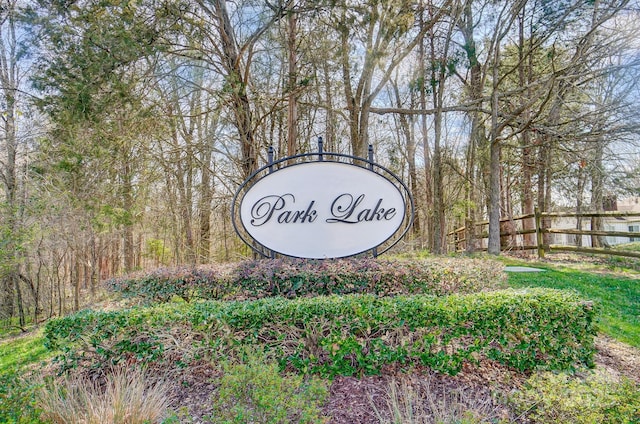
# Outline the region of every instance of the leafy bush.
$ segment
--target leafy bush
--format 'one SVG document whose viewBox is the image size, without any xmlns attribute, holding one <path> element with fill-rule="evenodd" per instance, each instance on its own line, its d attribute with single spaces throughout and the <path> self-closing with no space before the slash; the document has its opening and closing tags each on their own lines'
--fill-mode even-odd
<svg viewBox="0 0 640 424">
<path fill-rule="evenodd" d="M 377 373 L 384 364 L 419 362 L 436 370 L 453 374 L 458 372 L 466 361 L 474 362 L 478 357 L 484 356 L 525 371 L 542 366 L 561 369 L 571 367 L 574 362 L 589 363 L 593 352 L 593 307 L 583 304 L 571 293 L 537 289 L 525 291 L 506 291 L 441 297 L 425 296 L 399 296 L 391 298 L 379 298 L 369 295 L 359 295 L 304 298 L 288 301 L 276 298 L 250 302 L 234 302 L 222 308 L 204 303 L 195 306 L 201 317 L 195 317 L 194 323 L 217 335 L 226 331 L 234 333 L 236 342 L 252 345 L 262 343 L 275 350 L 296 368 L 326 375 L 352 375 L 360 372 Z"/>
<path fill-rule="evenodd" d="M 268 424 L 273 423 L 325 423 L 320 410 L 328 396 L 328 389 L 323 381 L 317 378 L 305 378 L 296 374 L 280 375 L 277 364 L 266 362 L 252 352 L 245 361 L 237 364 L 227 362 L 223 364 L 224 373 L 219 382 L 219 387 L 214 395 L 212 422 L 218 423 L 235 423 L 242 424 L 252 422 Z"/>
<path fill-rule="evenodd" d="M 61 372 L 82 364 L 106 366 L 117 365 L 124 362 L 129 364 L 154 362 L 160 360 L 166 353 L 167 342 L 166 338 L 175 339 L 172 332 L 179 332 L 188 319 L 184 314 L 189 304 L 166 304 L 148 308 L 144 307 L 113 311 L 98 311 L 84 310 L 72 315 L 48 321 L 45 326 L 45 346 L 51 350 L 63 350 L 54 360 L 60 364 Z"/>
<path fill-rule="evenodd" d="M 139 297 L 144 300 L 156 302 L 166 302 L 177 296 L 188 302 L 194 299 L 221 299 L 229 294 L 231 290 L 228 277 L 229 273 L 228 267 L 219 266 L 159 268 L 149 273 L 137 272 L 118 278 L 111 279 L 106 282 L 108 288 L 127 297 Z"/>
<path fill-rule="evenodd" d="M 438 258 L 431 260 L 416 261 L 400 260 L 357 259 L 324 260 L 320 261 L 285 259 L 250 261 L 240 263 L 234 273 L 233 282 L 255 297 L 280 296 L 292 297 L 306 295 L 319 295 L 365 293 L 380 295 L 413 294 L 418 293 L 440 295 L 455 293 L 468 293 L 501 286 L 506 280 L 501 266 L 491 260 L 480 260 L 444 258 Z"/>
<path fill-rule="evenodd" d="M 366 293 L 380 295 L 413 294 L 425 294 L 444 295 L 454 293 L 467 293 L 504 287 L 507 280 L 502 265 L 490 259 L 458 259 L 445 257 L 426 260 L 388 260 L 366 259 L 312 260 L 284 259 L 245 261 L 233 266 L 162 268 L 147 274 L 138 273 L 111 280 L 107 283 L 111 289 L 129 297 L 137 296 L 146 300 L 165 302 L 176 296 L 188 301 L 196 299 L 260 298 L 278 296 L 290 297 L 339 294 Z"/>
<path fill-rule="evenodd" d="M 534 374 L 527 382 L 524 389 L 513 394 L 510 400 L 518 414 L 526 417 L 536 423 L 574 423 L 578 424 L 605 423 L 640 423 L 640 388 L 630 380 L 624 379 L 618 382 L 601 375 L 590 374 L 585 378 L 569 375 L 565 373 L 555 374 L 548 372 Z"/>
<path fill-rule="evenodd" d="M 48 322 L 45 331 L 47 346 L 64 348 L 63 364 L 73 366 L 74 361 L 87 360 L 95 364 L 126 361 L 157 361 L 163 359 L 165 350 L 184 334 L 206 346 L 210 354 L 233 355 L 239 346 L 261 346 L 278 357 L 282 367 L 289 365 L 301 371 L 330 375 L 377 374 L 386 363 L 421 363 L 439 371 L 456 374 L 465 362 L 474 362 L 484 356 L 523 371 L 537 368 L 566 369 L 578 364 L 590 365 L 594 348 L 593 343 L 595 311 L 592 305 L 583 303 L 574 293 L 547 289 L 531 289 L 520 291 L 508 290 L 465 295 L 376 297 L 372 295 L 323 296 L 290 300 L 279 298 L 227 302 L 211 301 L 193 304 L 173 304 L 115 312 L 85 312 Z"/>
</svg>

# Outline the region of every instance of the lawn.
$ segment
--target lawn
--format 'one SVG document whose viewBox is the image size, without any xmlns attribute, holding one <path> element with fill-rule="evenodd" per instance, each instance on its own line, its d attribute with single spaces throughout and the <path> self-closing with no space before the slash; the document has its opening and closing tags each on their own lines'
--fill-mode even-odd
<svg viewBox="0 0 640 424">
<path fill-rule="evenodd" d="M 0 370 L 3 372 L 7 370 L 18 370 L 29 365 L 44 361 L 52 356 L 52 353 L 45 349 L 42 331 L 41 329 L 32 332 L 25 335 L 12 337 L 6 340 L 0 340 Z"/>
<path fill-rule="evenodd" d="M 45 349 L 42 328 L 24 335 L 14 336 L 0 341 L 0 423 L 33 424 L 40 423 L 39 412 L 36 406 L 36 393 L 43 381 L 31 374 L 31 370 L 37 371 L 36 365 L 49 359 L 54 355 Z"/>
<path fill-rule="evenodd" d="M 590 272 L 577 270 L 566 266 L 550 265 L 546 263 L 517 263 L 509 261 L 510 265 L 534 266 L 545 270 L 543 272 L 531 273 L 509 273 L 509 285 L 514 288 L 531 287 L 543 287 L 575 290 L 585 299 L 594 301 L 600 310 L 599 326 L 600 331 L 616 339 L 640 348 L 640 280 L 607 273 Z"/>
</svg>

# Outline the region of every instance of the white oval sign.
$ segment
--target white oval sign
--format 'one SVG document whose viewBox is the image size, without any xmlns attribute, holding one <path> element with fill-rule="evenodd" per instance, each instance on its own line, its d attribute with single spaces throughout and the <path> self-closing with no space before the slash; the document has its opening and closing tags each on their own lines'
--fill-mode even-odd
<svg viewBox="0 0 640 424">
<path fill-rule="evenodd" d="M 277 170 L 263 177 L 247 190 L 240 203 L 240 219 L 245 230 L 259 243 L 275 252 L 288 256 L 317 259 L 346 257 L 364 252 L 385 242 L 400 228 L 405 217 L 405 200 L 400 190 L 390 181 L 369 169 L 345 163 L 319 161 L 302 163 Z"/>
</svg>

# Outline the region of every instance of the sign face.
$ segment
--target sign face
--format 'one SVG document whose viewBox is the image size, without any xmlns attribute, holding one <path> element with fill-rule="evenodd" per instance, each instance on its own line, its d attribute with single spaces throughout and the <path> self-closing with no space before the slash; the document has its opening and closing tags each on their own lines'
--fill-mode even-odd
<svg viewBox="0 0 640 424">
<path fill-rule="evenodd" d="M 366 168 L 341 162 L 318 161 L 305 162 L 280 169 L 264 176 L 246 191 L 240 202 L 240 219 L 246 232 L 258 242 L 272 251 L 288 256 L 317 259 L 347 257 L 367 251 L 385 242 L 400 228 L 405 217 L 406 204 L 402 193 L 390 180 Z"/>
</svg>

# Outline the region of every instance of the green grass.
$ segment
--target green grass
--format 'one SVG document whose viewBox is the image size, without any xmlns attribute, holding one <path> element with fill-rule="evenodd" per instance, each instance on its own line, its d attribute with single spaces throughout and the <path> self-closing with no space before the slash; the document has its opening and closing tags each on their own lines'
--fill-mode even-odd
<svg viewBox="0 0 640 424">
<path fill-rule="evenodd" d="M 21 369 L 46 360 L 54 355 L 45 349 L 42 330 L 38 330 L 22 336 L 15 337 L 0 341 L 0 373 Z"/>
<path fill-rule="evenodd" d="M 42 384 L 42 380 L 38 375 L 36 365 L 50 358 L 53 354 L 45 349 L 42 329 L 27 334 L 0 340 L 0 423 L 31 424 L 42 423 L 39 410 L 36 405 L 36 393 Z"/>
<path fill-rule="evenodd" d="M 616 339 L 640 348 L 640 280 L 607 274 L 581 271 L 565 267 L 556 266 L 552 267 L 546 264 L 534 263 L 516 263 L 508 260 L 509 264 L 528 266 L 544 269 L 544 272 L 534 273 L 509 273 L 509 285 L 514 288 L 531 287 L 544 287 L 562 289 L 572 289 L 578 292 L 584 299 L 594 301 L 600 309 L 598 324 L 600 331 Z"/>
<path fill-rule="evenodd" d="M 612 247 L 615 249 L 618 250 L 622 250 L 636 252 L 640 252 L 640 242 L 629 242 L 631 243 L 620 244 Z"/>
</svg>

